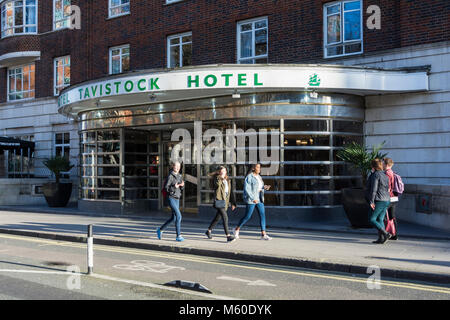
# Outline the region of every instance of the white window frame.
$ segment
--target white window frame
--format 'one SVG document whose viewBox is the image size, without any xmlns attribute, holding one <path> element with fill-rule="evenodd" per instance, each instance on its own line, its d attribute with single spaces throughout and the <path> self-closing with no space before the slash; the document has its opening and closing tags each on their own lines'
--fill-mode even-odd
<svg viewBox="0 0 450 320">
<path fill-rule="evenodd" d="M 53 0 L 53 30 L 59 30 L 66 29 L 70 27 L 70 24 L 71 14 L 67 16 L 64 16 L 64 18 L 60 20 L 56 20 L 56 2 L 58 1 L 62 1 L 62 5 L 63 15 L 64 13 L 64 0 Z M 66 22 L 64 21 L 68 21 L 67 25 L 57 28 L 56 25 L 59 22 Z M 70 4 L 71 6 L 71 2 L 70 0 Z"/>
<path fill-rule="evenodd" d="M 70 158 L 70 153 L 71 147 L 70 143 L 71 139 L 70 135 L 70 131 L 63 131 L 59 132 L 54 132 L 54 154 L 56 157 L 57 153 L 56 151 L 57 147 L 61 147 L 61 156 L 64 156 L 65 152 L 66 149 L 69 148 L 69 160 Z M 62 143 L 58 144 L 57 141 L 57 135 L 60 134 L 62 135 Z M 69 141 L 66 143 L 64 143 L 64 138 L 65 134 L 69 134 Z"/>
<path fill-rule="evenodd" d="M 346 0 L 344 1 L 337 1 L 324 4 L 323 9 L 323 46 L 324 58 L 331 58 L 348 56 L 360 54 L 364 52 L 363 45 L 363 4 L 362 0 Z M 360 11 L 360 39 L 353 40 L 349 40 L 345 41 L 344 37 L 345 35 L 344 3 L 360 1 L 360 9 L 345 10 L 345 12 Z M 340 31 L 340 41 L 328 44 L 328 31 L 327 33 L 328 19 L 327 8 L 336 5 L 340 3 L 340 10 L 339 14 L 341 17 L 340 24 L 341 22 Z M 358 44 L 359 42 L 361 46 L 361 50 L 357 52 L 345 53 L 345 45 Z M 331 47 L 338 47 L 342 45 L 342 54 L 332 55 L 328 55 L 327 49 Z"/>
<path fill-rule="evenodd" d="M 69 84 L 63 84 L 62 86 L 58 87 L 57 85 L 57 81 L 58 69 L 57 71 L 58 66 L 57 65 L 58 61 L 67 59 L 68 57 L 70 63 L 66 64 L 63 63 L 62 68 L 63 66 L 63 75 L 64 73 L 64 68 L 68 66 L 70 70 L 71 61 L 70 60 L 70 55 L 66 56 L 60 57 L 54 59 L 54 96 L 59 96 L 58 88 L 60 91 L 69 86 L 70 86 L 70 81 Z M 69 76 L 69 82 L 70 80 L 70 74 Z"/>
<path fill-rule="evenodd" d="M 13 93 L 11 92 L 10 91 L 10 70 L 15 69 L 22 68 L 22 76 L 23 74 L 23 68 L 25 67 L 34 65 L 35 66 L 34 61 L 33 63 L 22 65 L 11 67 L 7 69 L 7 100 L 8 102 L 13 101 L 19 101 L 30 100 L 35 98 L 35 90 L 36 80 L 35 81 L 33 90 L 24 90 L 20 91 L 21 93 L 28 92 L 33 92 L 33 97 L 29 97 L 20 99 L 15 99 L 11 100 L 9 95 Z M 31 73 L 29 73 L 29 83 L 31 87 Z M 35 75 L 34 79 L 36 79 L 36 73 L 35 74 L 36 69 L 34 68 Z M 23 88 L 23 76 L 22 78 L 22 90 Z"/>
<path fill-rule="evenodd" d="M 122 62 L 123 56 L 129 55 L 128 56 L 130 60 L 130 51 L 129 52 L 128 54 L 123 54 L 123 49 L 128 49 L 130 50 L 130 46 L 127 44 L 128 45 L 123 45 L 109 48 L 109 74 L 112 75 L 112 59 L 113 55 L 112 54 L 113 50 L 120 50 L 120 55 L 119 53 L 120 59 L 120 72 L 116 74 L 124 73 L 123 72 L 123 64 Z"/>
<path fill-rule="evenodd" d="M 264 58 L 268 60 L 269 44 L 269 31 L 268 16 L 254 18 L 237 22 L 237 38 L 237 63 L 240 64 L 246 60 L 254 60 Z M 264 20 L 265 20 L 266 24 L 267 34 L 267 41 L 266 54 L 257 56 L 255 54 L 255 31 L 260 30 L 265 28 L 255 29 L 255 23 Z M 250 24 L 248 23 L 252 23 L 252 56 L 250 57 L 241 58 L 241 33 L 240 29 L 241 25 L 246 24 Z M 249 32 L 251 31 L 246 31 Z"/>
<path fill-rule="evenodd" d="M 183 67 L 183 53 L 182 49 L 183 45 L 190 44 L 191 46 L 191 56 L 192 54 L 192 42 L 193 44 L 192 37 L 192 32 L 187 32 L 185 33 L 172 35 L 167 37 L 167 68 L 172 68 L 171 65 L 171 47 L 179 46 L 180 51 L 179 60 L 176 67 Z M 179 44 L 173 45 L 170 44 L 170 41 L 177 38 L 179 38 Z M 191 41 L 185 42 L 183 42 L 183 37 L 187 37 L 185 36 L 189 36 L 191 37 Z"/>
<path fill-rule="evenodd" d="M 15 9 L 15 2 L 20 0 L 8 0 L 4 1 L 0 1 L 0 16 L 1 24 L 0 28 L 1 32 L 1 38 L 4 38 L 18 35 L 31 34 L 38 34 L 38 14 L 39 4 L 38 0 L 35 0 L 35 18 L 36 24 L 28 25 L 26 23 L 26 6 L 27 8 L 26 0 L 23 1 L 23 21 L 21 26 L 15 26 L 6 28 L 6 21 L 4 18 L 4 7 L 6 10 L 6 4 L 12 2 Z M 32 32 L 25 32 L 25 28 L 29 28 L 31 27 L 35 27 L 36 31 Z M 23 32 L 17 33 L 16 34 L 15 29 L 21 27 L 24 29 Z M 6 30 L 10 30 L 14 30 L 12 34 L 5 35 Z M 15 10 L 13 10 L 13 21 L 15 21 Z"/>
<path fill-rule="evenodd" d="M 112 0 L 108 0 L 108 17 L 110 18 L 121 17 L 119 16 L 129 15 L 131 12 L 131 0 L 127 3 L 122 3 L 122 0 L 120 0 L 121 2 L 121 4 L 117 6 L 112 7 Z M 129 7 L 129 11 L 118 14 L 112 15 L 112 9 L 118 8 L 126 6 L 127 4 Z"/>
<path fill-rule="evenodd" d="M 57 147 L 61 147 L 61 154 L 60 156 L 64 157 L 65 151 L 67 147 L 69 150 L 69 157 L 67 160 L 71 161 L 70 160 L 70 156 L 71 146 L 70 141 L 71 143 L 71 136 L 70 131 L 63 131 L 59 132 L 54 132 L 53 138 L 54 144 L 53 152 L 55 157 L 57 154 L 56 149 Z M 57 145 L 56 140 L 57 142 L 56 136 L 59 134 L 63 135 L 62 136 L 62 143 Z M 64 171 L 66 172 L 61 172 L 62 176 L 62 178 L 69 178 L 70 174 L 70 171 Z M 68 143 L 64 143 L 64 138 L 65 134 L 69 134 L 69 139 Z"/>
</svg>

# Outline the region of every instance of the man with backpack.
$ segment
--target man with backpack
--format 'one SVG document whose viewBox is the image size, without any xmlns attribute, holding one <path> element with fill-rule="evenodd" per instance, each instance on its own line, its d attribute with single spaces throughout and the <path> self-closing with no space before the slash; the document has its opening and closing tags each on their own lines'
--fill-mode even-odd
<svg viewBox="0 0 450 320">
<path fill-rule="evenodd" d="M 392 168 L 394 164 L 393 160 L 390 158 L 384 158 L 383 162 L 385 173 L 388 176 L 389 182 L 390 204 L 388 208 L 388 215 L 389 219 L 394 221 L 395 231 L 396 229 L 395 235 L 392 236 L 390 240 L 398 240 L 398 224 L 396 216 L 396 207 L 399 200 L 399 196 L 403 193 L 404 189 L 404 185 L 402 181 L 400 176 L 394 172 L 393 172 Z"/>
</svg>

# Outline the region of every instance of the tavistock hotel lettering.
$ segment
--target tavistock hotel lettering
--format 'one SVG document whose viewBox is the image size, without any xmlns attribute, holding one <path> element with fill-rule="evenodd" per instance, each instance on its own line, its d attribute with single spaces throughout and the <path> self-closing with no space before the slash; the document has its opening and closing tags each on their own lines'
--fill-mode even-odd
<svg viewBox="0 0 450 320">
<path fill-rule="evenodd" d="M 162 90 L 178 90 L 198 88 L 230 87 L 263 86 L 259 73 L 209 73 L 205 75 L 194 74 L 174 75 L 170 75 L 161 74 L 156 77 L 144 78 L 131 78 L 117 79 L 88 85 L 63 93 L 58 100 L 58 105 L 60 106 L 69 104 L 73 102 L 102 97 L 121 94 L 145 92 L 152 92 Z M 75 96 L 72 92 L 73 90 L 77 92 Z"/>
</svg>

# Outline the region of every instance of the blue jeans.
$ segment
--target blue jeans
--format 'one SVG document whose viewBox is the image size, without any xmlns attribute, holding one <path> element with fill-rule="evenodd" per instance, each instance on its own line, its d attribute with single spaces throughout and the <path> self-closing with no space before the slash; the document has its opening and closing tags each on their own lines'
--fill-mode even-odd
<svg viewBox="0 0 450 320">
<path fill-rule="evenodd" d="M 255 208 L 255 206 L 259 214 L 260 218 L 261 231 L 266 231 L 265 211 L 264 204 L 260 202 L 256 204 L 247 204 L 246 207 L 246 212 L 245 216 L 241 219 L 238 225 L 238 228 L 240 228 L 251 218 Z"/>
<path fill-rule="evenodd" d="M 179 199 L 175 199 L 171 197 L 168 197 L 168 199 L 169 205 L 172 211 L 172 217 L 163 224 L 160 228 L 162 232 L 168 225 L 174 221 L 175 221 L 175 224 L 177 237 L 181 235 L 181 222 L 182 218 L 181 213 L 179 209 Z"/>
<path fill-rule="evenodd" d="M 369 213 L 369 222 L 376 228 L 381 231 L 385 231 L 385 227 L 383 221 L 386 214 L 386 211 L 389 206 L 390 202 L 388 201 L 375 201 L 375 211 L 370 208 Z"/>
</svg>

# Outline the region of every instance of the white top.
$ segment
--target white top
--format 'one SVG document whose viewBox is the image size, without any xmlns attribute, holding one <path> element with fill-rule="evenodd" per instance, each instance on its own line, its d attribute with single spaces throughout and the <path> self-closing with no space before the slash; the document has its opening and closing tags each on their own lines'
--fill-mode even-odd
<svg viewBox="0 0 450 320">
<path fill-rule="evenodd" d="M 259 185 L 258 188 L 259 191 L 262 191 L 264 187 L 264 183 L 260 175 L 257 175 L 256 177 L 258 180 Z"/>
<path fill-rule="evenodd" d="M 229 191 L 228 183 L 226 179 L 223 179 L 224 186 L 225 188 L 225 192 L 227 196 Z"/>
</svg>

